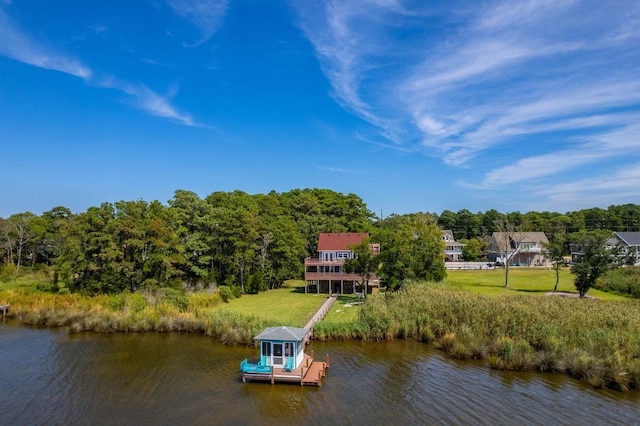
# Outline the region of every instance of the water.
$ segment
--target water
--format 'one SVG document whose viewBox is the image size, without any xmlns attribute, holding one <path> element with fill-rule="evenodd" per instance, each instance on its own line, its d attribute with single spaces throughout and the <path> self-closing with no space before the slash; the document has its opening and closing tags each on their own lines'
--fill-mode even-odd
<svg viewBox="0 0 640 426">
<path fill-rule="evenodd" d="M 257 354 L 256 349 L 223 346 L 204 336 L 173 334 L 88 334 L 68 335 L 62 330 L 28 328 L 12 324 L 0 324 L 0 421 L 4 424 L 268 424 L 489 424 L 493 425 L 536 424 L 640 424 L 640 392 L 625 393 L 591 389 L 564 376 L 497 372 L 477 363 L 451 361 L 422 343 L 410 341 L 383 343 L 337 342 L 329 343 L 314 342 L 313 348 L 317 358 L 330 354 L 329 375 L 321 388 L 304 387 L 294 384 L 242 383 L 239 372 L 239 361 Z"/>
</svg>

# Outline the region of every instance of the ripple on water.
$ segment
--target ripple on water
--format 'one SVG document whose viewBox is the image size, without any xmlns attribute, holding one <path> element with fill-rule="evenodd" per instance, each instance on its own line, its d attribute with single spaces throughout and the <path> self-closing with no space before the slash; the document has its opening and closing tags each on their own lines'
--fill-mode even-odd
<svg viewBox="0 0 640 426">
<path fill-rule="evenodd" d="M 322 388 L 304 387 L 295 384 L 241 383 L 238 362 L 256 354 L 256 349 L 223 346 L 205 336 L 169 334 L 106 334 L 85 333 L 69 336 L 62 330 L 37 329 L 6 324 L 0 326 L 0 409 L 6 424 L 137 424 L 141 423 L 252 424 L 526 424 L 639 424 L 640 392 L 626 394 L 591 389 L 563 376 L 498 372 L 476 362 L 459 362 L 446 358 L 426 345 L 413 341 L 369 343 L 355 342 L 314 342 L 312 347 L 318 360 L 330 353 L 329 373 Z"/>
</svg>

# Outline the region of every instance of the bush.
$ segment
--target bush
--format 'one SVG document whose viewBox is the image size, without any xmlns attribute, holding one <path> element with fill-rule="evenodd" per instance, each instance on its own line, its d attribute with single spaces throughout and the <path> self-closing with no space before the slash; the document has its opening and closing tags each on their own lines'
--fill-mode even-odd
<svg viewBox="0 0 640 426">
<path fill-rule="evenodd" d="M 36 286 L 37 291 L 52 293 L 58 290 L 56 289 L 55 289 L 53 285 L 46 283 L 37 283 Z"/>
<path fill-rule="evenodd" d="M 623 268 L 619 268 L 609 271 L 598 281 L 594 287 L 600 290 L 630 296 L 634 298 L 640 298 L 640 267 L 627 267 Z"/>
<path fill-rule="evenodd" d="M 225 285 L 221 285 L 218 290 L 221 298 L 224 303 L 229 303 L 230 300 L 235 298 L 234 294 L 231 288 Z"/>
<path fill-rule="evenodd" d="M 189 304 L 188 298 L 184 291 L 172 288 L 163 288 L 163 300 L 169 303 L 175 307 L 181 312 L 185 312 Z"/>
<path fill-rule="evenodd" d="M 15 279 L 16 273 L 16 266 L 12 264 L 6 264 L 0 266 L 0 281 L 6 282 Z"/>
</svg>

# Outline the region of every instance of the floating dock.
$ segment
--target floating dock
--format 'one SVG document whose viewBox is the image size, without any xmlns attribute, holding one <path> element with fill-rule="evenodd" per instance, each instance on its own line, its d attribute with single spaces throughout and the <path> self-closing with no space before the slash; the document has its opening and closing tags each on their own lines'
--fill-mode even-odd
<svg viewBox="0 0 640 426">
<path fill-rule="evenodd" d="M 258 381 L 268 381 L 272 384 L 279 382 L 289 382 L 298 383 L 302 386 L 322 386 L 322 379 L 326 376 L 329 365 L 329 358 L 328 353 L 325 361 L 315 361 L 312 356 L 305 354 L 304 360 L 299 367 L 289 371 L 283 368 L 271 368 L 271 372 L 244 372 L 242 378 L 243 382 Z"/>
<path fill-rule="evenodd" d="M 331 295 L 310 320 L 304 328 L 291 327 L 285 326 L 269 327 L 261 332 L 254 338 L 260 351 L 260 357 L 252 364 L 246 359 L 240 363 L 243 382 L 258 381 L 267 381 L 273 384 L 277 382 L 291 382 L 298 383 L 302 386 L 309 385 L 321 386 L 322 380 L 326 375 L 329 365 L 329 355 L 326 356 L 326 361 L 315 361 L 312 352 L 310 357 L 304 351 L 304 347 L 312 336 L 314 324 L 323 319 L 339 295 Z"/>
</svg>

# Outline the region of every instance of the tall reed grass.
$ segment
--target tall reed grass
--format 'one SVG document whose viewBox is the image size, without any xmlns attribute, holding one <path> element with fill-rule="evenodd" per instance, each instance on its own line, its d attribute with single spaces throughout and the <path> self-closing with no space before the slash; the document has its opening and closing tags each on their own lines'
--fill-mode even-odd
<svg viewBox="0 0 640 426">
<path fill-rule="evenodd" d="M 316 339 L 338 339 L 391 340 L 401 338 L 413 338 L 434 344 L 454 358 L 487 360 L 492 368 L 517 371 L 532 370 L 565 373 L 599 388 L 604 386 L 623 390 L 638 388 L 640 368 L 640 300 L 610 301 L 517 295 L 496 298 L 449 288 L 442 284 L 414 283 L 398 292 L 372 295 L 361 308 L 357 321 L 350 323 L 319 323 L 313 332 Z"/>
<path fill-rule="evenodd" d="M 71 333 L 85 331 L 108 332 L 140 332 L 145 331 L 166 332 L 170 331 L 200 333 L 213 337 L 226 344 L 253 344 L 253 337 L 264 328 L 273 324 L 255 316 L 238 313 L 219 308 L 223 303 L 219 293 L 207 294 L 201 293 L 178 295 L 171 293 L 123 293 L 114 295 L 86 296 L 75 294 L 67 294 L 61 295 L 35 291 L 28 287 L 3 290 L 0 294 L 0 298 L 11 303 L 10 314 L 25 324 L 41 326 L 67 326 Z"/>
</svg>

